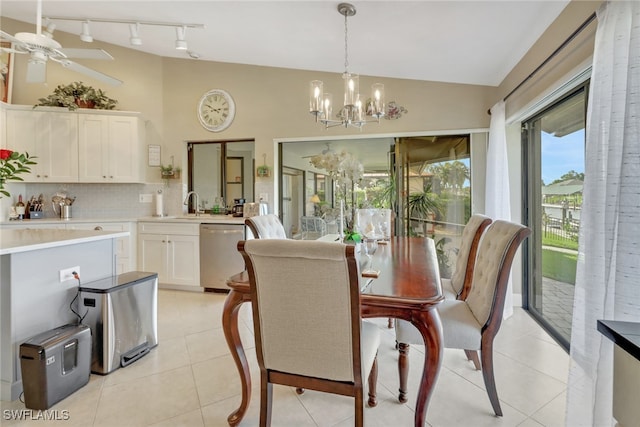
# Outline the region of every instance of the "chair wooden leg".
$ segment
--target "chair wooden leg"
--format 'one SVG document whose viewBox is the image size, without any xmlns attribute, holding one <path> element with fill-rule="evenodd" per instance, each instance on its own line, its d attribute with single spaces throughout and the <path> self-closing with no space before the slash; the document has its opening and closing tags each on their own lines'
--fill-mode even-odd
<svg viewBox="0 0 640 427">
<path fill-rule="evenodd" d="M 377 384 L 378 370 L 377 355 L 373 362 L 372 368 L 368 378 L 369 393 L 368 394 L 369 397 L 368 402 L 368 407 L 373 407 L 377 406 Z"/>
<path fill-rule="evenodd" d="M 482 370 L 485 386 L 492 406 L 496 416 L 503 416 L 497 393 L 493 368 L 492 347 L 492 343 L 485 343 L 483 340 L 481 347 L 481 355 L 480 355 L 482 366 Z"/>
<path fill-rule="evenodd" d="M 407 386 L 409 366 L 409 351 L 410 347 L 409 344 L 403 343 L 398 343 L 399 358 L 398 359 L 399 381 L 399 393 L 398 400 L 402 403 L 407 403 Z"/>
<path fill-rule="evenodd" d="M 464 350 L 468 360 L 472 361 L 476 370 L 480 370 L 481 368 L 480 362 L 478 356 L 477 351 L 473 350 Z"/>
<path fill-rule="evenodd" d="M 355 424 L 354 422 L 355 427 L 363 427 L 364 424 L 363 391 L 362 389 L 357 389 L 355 397 Z"/>
<path fill-rule="evenodd" d="M 394 318 L 388 318 L 388 323 L 387 327 L 390 329 L 393 328 L 394 324 Z"/>
<path fill-rule="evenodd" d="M 260 427 L 270 427 L 271 423 L 272 407 L 272 398 L 273 394 L 272 391 L 273 387 L 271 383 L 266 380 L 266 374 L 263 374 L 263 378 L 261 382 L 261 393 L 260 416 Z"/>
</svg>

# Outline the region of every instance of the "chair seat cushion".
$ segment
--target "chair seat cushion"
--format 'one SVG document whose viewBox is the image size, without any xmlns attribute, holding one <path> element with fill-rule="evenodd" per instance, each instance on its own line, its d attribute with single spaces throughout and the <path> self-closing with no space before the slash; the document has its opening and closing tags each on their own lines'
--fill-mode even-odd
<svg viewBox="0 0 640 427">
<path fill-rule="evenodd" d="M 451 299 L 455 300 L 457 297 L 457 293 L 454 289 L 452 284 L 451 279 L 443 278 L 441 278 L 441 282 L 443 294 L 446 300 L 447 299 Z"/>
<path fill-rule="evenodd" d="M 445 300 L 437 307 L 439 312 L 443 328 L 443 340 L 445 348 L 454 348 L 472 350 L 476 350 L 480 349 L 481 337 L 481 326 L 475 318 L 465 302 L 456 300 Z M 396 339 L 399 343 L 425 345 L 422 337 L 416 328 L 409 322 L 402 320 L 398 320 L 396 324 Z"/>
<path fill-rule="evenodd" d="M 378 350 L 380 342 L 380 329 L 375 324 L 366 321 L 362 321 L 361 334 L 361 359 L 362 377 L 365 382 L 368 377 L 370 372 Z"/>
<path fill-rule="evenodd" d="M 443 339 L 445 348 L 453 348 L 471 350 L 479 350 L 481 342 L 481 330 L 482 326 L 477 320 L 468 306 L 464 301 L 452 300 L 444 300 L 438 307 L 439 312 L 443 328 Z"/>
</svg>

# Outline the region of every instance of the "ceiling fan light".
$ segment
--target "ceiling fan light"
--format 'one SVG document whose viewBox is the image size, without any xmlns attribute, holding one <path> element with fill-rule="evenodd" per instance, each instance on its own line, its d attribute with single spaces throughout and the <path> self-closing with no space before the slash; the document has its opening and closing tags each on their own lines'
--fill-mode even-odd
<svg viewBox="0 0 640 427">
<path fill-rule="evenodd" d="M 186 40 L 185 41 L 186 26 L 182 26 L 184 27 L 176 27 L 176 36 L 177 38 L 175 42 L 175 48 L 178 50 L 187 50 L 188 48 Z"/>
<path fill-rule="evenodd" d="M 86 21 L 82 23 L 82 33 L 81 31 L 80 37 L 81 41 L 89 43 L 93 42 L 93 38 L 90 32 L 89 21 Z"/>
<path fill-rule="evenodd" d="M 134 23 L 136 24 L 131 24 L 129 25 L 130 31 L 130 44 L 134 46 L 138 46 L 142 45 L 142 41 L 140 37 L 139 36 L 139 23 Z"/>
</svg>

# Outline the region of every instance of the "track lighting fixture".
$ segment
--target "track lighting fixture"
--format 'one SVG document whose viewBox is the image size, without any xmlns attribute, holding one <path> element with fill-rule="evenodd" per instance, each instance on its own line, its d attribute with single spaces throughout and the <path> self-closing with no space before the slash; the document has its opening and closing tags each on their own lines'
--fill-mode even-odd
<svg viewBox="0 0 640 427">
<path fill-rule="evenodd" d="M 188 46 L 186 40 L 185 40 L 186 26 L 182 26 L 184 27 L 176 27 L 176 35 L 175 48 L 178 50 L 187 50 Z"/>
<path fill-rule="evenodd" d="M 136 24 L 129 24 L 130 32 L 130 44 L 134 46 L 138 46 L 142 45 L 142 41 L 139 36 L 139 23 L 134 23 Z"/>
<path fill-rule="evenodd" d="M 130 37 L 129 41 L 132 46 L 138 46 L 142 45 L 142 41 L 140 37 L 140 27 L 144 25 L 149 26 L 170 27 L 175 28 L 176 34 L 175 49 L 187 51 L 188 45 L 185 37 L 187 28 L 192 28 L 200 29 L 204 28 L 204 24 L 144 21 L 120 20 L 101 18 L 80 18 L 55 16 L 44 18 L 47 25 L 47 31 L 51 27 L 51 34 L 55 28 L 55 24 L 51 21 L 76 21 L 82 23 L 82 30 L 80 36 L 81 40 L 87 42 L 92 42 L 93 38 L 90 32 L 90 23 L 94 24 L 98 23 L 121 24 L 129 25 Z M 196 59 L 201 56 L 194 52 L 191 53 L 187 52 L 190 57 Z M 43 31 L 46 36 L 47 32 Z"/>
<path fill-rule="evenodd" d="M 82 22 L 82 33 L 81 31 L 80 37 L 81 41 L 91 43 L 89 42 L 93 42 L 93 38 L 90 32 L 89 21 L 86 21 Z"/>
</svg>

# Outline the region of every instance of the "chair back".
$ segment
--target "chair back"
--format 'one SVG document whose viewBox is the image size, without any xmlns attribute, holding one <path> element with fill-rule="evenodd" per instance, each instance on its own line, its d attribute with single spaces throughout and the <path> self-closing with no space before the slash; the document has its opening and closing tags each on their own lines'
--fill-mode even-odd
<svg viewBox="0 0 640 427">
<path fill-rule="evenodd" d="M 257 355 L 261 369 L 332 380 L 362 383 L 360 352 L 360 308 L 357 266 L 354 254 L 354 246 L 327 242 L 290 240 L 250 240 L 239 243 L 238 248 L 245 259 L 250 282 Z"/>
<path fill-rule="evenodd" d="M 464 300 L 467 296 L 471 286 L 472 282 L 474 266 L 476 261 L 477 252 L 480 239 L 486 229 L 492 221 L 489 217 L 480 214 L 476 214 L 471 216 L 464 228 L 461 237 L 461 243 L 458 251 L 455 269 L 451 277 L 451 285 L 456 294 L 458 299 Z"/>
<path fill-rule="evenodd" d="M 250 229 L 255 239 L 285 239 L 287 238 L 285 229 L 279 219 L 275 214 L 268 214 L 266 215 L 250 217 L 245 219 L 245 223 Z"/>
<path fill-rule="evenodd" d="M 482 329 L 483 335 L 486 329 L 493 329 L 493 334 L 497 333 L 501 323 L 511 267 L 516 252 L 522 241 L 531 233 L 530 229 L 522 225 L 502 220 L 497 220 L 490 225 L 481 240 L 473 274 L 473 285 L 466 299 L 466 303 L 479 323 L 483 325 Z"/>
<path fill-rule="evenodd" d="M 324 219 L 320 217 L 312 216 L 302 216 L 300 222 L 300 226 L 302 234 L 302 239 L 305 240 L 316 239 L 323 236 L 327 234 L 327 225 Z"/>
</svg>

